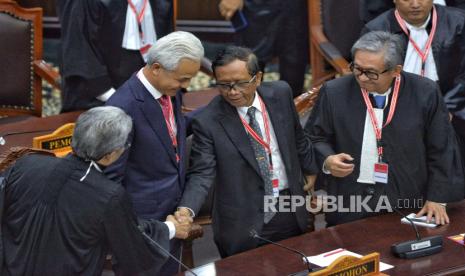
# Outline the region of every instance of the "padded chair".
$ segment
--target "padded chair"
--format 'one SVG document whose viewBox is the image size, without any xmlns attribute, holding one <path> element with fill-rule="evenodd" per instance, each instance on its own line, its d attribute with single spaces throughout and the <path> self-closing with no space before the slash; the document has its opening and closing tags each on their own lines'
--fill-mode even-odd
<svg viewBox="0 0 465 276">
<path fill-rule="evenodd" d="M 42 60 L 42 8 L 23 9 L 15 1 L 7 0 L 0 0 L 0 109 L 0 117 L 24 115 L 36 116 L 40 117 L 42 112 L 42 78 L 49 82 L 55 87 L 59 88 L 59 74 L 56 72 Z"/>
<path fill-rule="evenodd" d="M 317 86 L 321 84 L 325 81 L 339 75 L 350 74 L 349 63 L 351 59 L 350 50 L 353 44 L 359 37 L 363 25 L 359 15 L 359 0 L 308 0 L 309 16 L 310 46 L 310 50 L 312 74 L 312 86 Z"/>
</svg>

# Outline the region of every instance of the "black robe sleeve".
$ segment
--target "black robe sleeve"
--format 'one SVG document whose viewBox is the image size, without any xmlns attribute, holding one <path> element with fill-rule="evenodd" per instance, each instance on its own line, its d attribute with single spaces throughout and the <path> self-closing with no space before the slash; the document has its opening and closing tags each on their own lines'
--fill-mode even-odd
<svg viewBox="0 0 465 276">
<path fill-rule="evenodd" d="M 335 143 L 334 139 L 334 130 L 332 114 L 331 109 L 331 104 L 329 100 L 328 96 L 326 92 L 326 85 L 323 85 L 320 90 L 319 97 L 310 117 L 305 127 L 306 130 L 310 133 L 310 137 L 313 144 L 316 150 L 316 155 L 319 168 L 323 167 L 323 163 L 328 156 L 335 154 L 335 151 L 332 145 Z"/>
<path fill-rule="evenodd" d="M 437 92 L 430 98 L 428 119 L 425 123 L 426 130 L 425 137 L 426 158 L 428 174 L 428 181 L 426 193 L 426 199 L 435 202 L 443 203 L 462 200 L 464 195 L 464 178 L 458 143 L 457 139 L 450 123 L 449 122 L 448 111 L 442 99 L 439 89 L 437 87 Z"/>
<path fill-rule="evenodd" d="M 167 259 L 167 257 L 157 246 L 153 246 L 151 241 L 149 241 L 142 235 L 141 230 L 149 230 L 147 234 L 158 244 L 169 251 L 169 228 L 162 222 L 153 220 L 144 224 L 144 227 L 139 228 L 137 220 L 134 214 L 128 197 L 126 193 L 122 192 L 111 199 L 106 209 L 103 223 L 109 246 L 113 256 L 116 260 L 116 264 L 114 268 L 118 275 L 135 275 L 140 274 L 155 275 Z"/>
<path fill-rule="evenodd" d="M 105 12 L 104 7 L 101 1 L 89 0 L 83 0 L 79 1 L 71 0 L 58 0 L 57 3 L 58 14 L 62 28 L 62 74 L 65 78 L 72 76 L 81 76 L 89 82 L 91 87 L 98 87 L 101 92 L 110 89 L 112 84 L 102 55 L 100 46 L 102 22 L 105 17 Z"/>
</svg>

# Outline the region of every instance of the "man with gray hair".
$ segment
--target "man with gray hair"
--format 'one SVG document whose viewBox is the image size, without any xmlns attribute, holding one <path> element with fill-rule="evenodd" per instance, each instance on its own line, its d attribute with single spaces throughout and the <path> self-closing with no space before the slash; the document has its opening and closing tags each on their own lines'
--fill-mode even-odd
<svg viewBox="0 0 465 276">
<path fill-rule="evenodd" d="M 122 183 L 127 190 L 133 202 L 135 211 L 138 216 L 143 218 L 160 220 L 175 212 L 184 189 L 185 177 L 185 161 L 186 119 L 182 113 L 182 91 L 188 87 L 191 79 L 195 76 L 200 67 L 200 62 L 204 54 L 204 50 L 200 40 L 190 33 L 178 31 L 170 34 L 156 41 L 149 51 L 147 65 L 135 74 L 117 90 L 113 96 L 108 100 L 107 105 L 117 106 L 126 111 L 133 118 L 134 128 L 128 139 L 132 146 L 120 159 L 107 169 L 108 174 L 114 179 Z M 177 265 L 173 262 L 169 269 L 162 271 L 162 275 L 171 275 L 175 273 Z M 178 254 L 180 243 L 174 240 L 172 245 L 173 253 Z"/>
<path fill-rule="evenodd" d="M 110 180 L 102 173 L 102 169 L 118 159 L 128 147 L 127 138 L 132 128 L 132 119 L 117 107 L 96 107 L 82 114 L 77 120 L 72 141 L 73 153 L 63 158 L 57 158 L 46 155 L 31 154 L 20 159 L 5 173 L 5 179 L 1 186 L 0 194 L 4 199 L 0 208 L 0 220 L 3 216 L 0 243 L 3 254 L 0 254 L 0 275 L 101 275 L 106 255 L 111 252 L 117 263 L 115 270 L 119 275 L 156 275 L 168 256 L 159 247 L 169 248 L 169 224 L 176 229 L 176 237 L 183 237 L 187 235 L 188 227 L 179 225 L 173 216 L 168 216 L 165 223 L 157 221 L 138 221 L 131 209 L 131 204 L 124 187 Z"/>
<path fill-rule="evenodd" d="M 342 77 L 324 84 L 320 91 L 320 96 L 306 128 L 311 134 L 323 172 L 328 175 L 328 194 L 344 201 L 337 206 L 350 207 L 350 197 L 357 196 L 368 201 L 369 210 L 327 213 L 326 218 L 329 225 L 342 223 L 368 216 L 370 209 L 375 210 L 381 196 L 387 197 L 391 206 L 402 208 L 414 208 L 423 207 L 416 216 L 427 214 L 428 221 L 434 216 L 437 224 L 449 223 L 445 203 L 462 200 L 464 193 L 464 181 L 457 141 L 448 117 L 448 112 L 436 83 L 428 79 L 402 71 L 403 57 L 403 43 L 399 36 L 380 31 L 368 33 L 360 38 L 352 48 L 353 63 L 349 65 L 354 75 Z"/>
</svg>

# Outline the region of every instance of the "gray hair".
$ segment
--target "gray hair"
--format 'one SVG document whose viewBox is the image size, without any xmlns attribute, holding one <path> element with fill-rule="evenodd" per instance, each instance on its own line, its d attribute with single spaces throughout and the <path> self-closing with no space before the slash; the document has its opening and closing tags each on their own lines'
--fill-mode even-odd
<svg viewBox="0 0 465 276">
<path fill-rule="evenodd" d="M 199 39 L 191 33 L 180 31 L 175 31 L 159 39 L 155 43 L 150 49 L 148 53 L 148 59 L 147 64 L 150 65 L 158 63 L 167 70 L 172 71 L 176 69 L 182 59 L 189 59 L 198 62 L 200 62 L 204 55 L 204 49 Z"/>
<path fill-rule="evenodd" d="M 402 65 L 404 61 L 404 54 L 405 44 L 400 36 L 398 35 L 383 31 L 374 31 L 367 33 L 357 40 L 351 49 L 352 59 L 354 59 L 356 51 L 366 51 L 374 53 L 384 52 L 384 63 L 386 70 L 392 70 L 398 65 Z"/>
<path fill-rule="evenodd" d="M 78 119 L 75 126 L 71 146 L 75 154 L 79 157 L 88 160 L 98 161 L 106 155 L 116 150 L 124 147 L 132 127 L 132 121 L 131 117 L 118 107 L 107 106 L 93 108 L 81 114 Z"/>
</svg>

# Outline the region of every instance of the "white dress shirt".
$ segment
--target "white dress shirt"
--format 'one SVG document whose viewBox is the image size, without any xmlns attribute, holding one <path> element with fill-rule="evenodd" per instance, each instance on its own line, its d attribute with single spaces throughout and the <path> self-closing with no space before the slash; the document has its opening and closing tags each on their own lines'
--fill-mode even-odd
<svg viewBox="0 0 465 276">
<path fill-rule="evenodd" d="M 360 168 L 359 175 L 357 182 L 361 183 L 370 184 L 375 184 L 374 177 L 374 166 L 378 161 L 378 152 L 376 140 L 376 136 L 371 120 L 370 116 L 367 109 L 366 114 L 363 137 L 361 152 Z M 392 92 L 390 87 L 386 93 L 382 94 L 374 92 L 370 92 L 370 94 L 377 95 L 382 95 L 386 97 L 384 108 L 375 108 L 373 109 L 375 114 L 379 129 L 381 129 L 383 124 L 384 116 L 384 109 L 388 105 L 389 99 L 389 94 Z"/>
<path fill-rule="evenodd" d="M 161 105 L 159 102 L 159 99 L 164 95 L 160 92 L 148 81 L 143 72 L 143 69 L 141 69 L 137 74 L 137 76 L 142 83 L 143 85 L 149 92 L 157 102 L 158 103 Z M 175 135 L 177 135 L 177 128 L 176 123 L 173 123 L 171 124 Z"/>
<path fill-rule="evenodd" d="M 288 180 L 286 172 L 285 166 L 282 159 L 272 123 L 268 114 L 268 121 L 270 128 L 270 144 L 273 167 L 273 179 L 278 179 L 279 183 L 279 190 L 283 190 L 288 188 Z M 241 117 L 247 122 L 249 122 L 249 118 L 247 115 L 247 110 L 252 106 L 256 108 L 255 117 L 260 127 L 262 137 L 265 139 L 265 129 L 263 117 L 263 111 L 260 103 L 259 96 L 257 92 L 255 92 L 254 100 L 251 106 L 247 107 L 238 107 L 236 108 L 239 115 Z"/>
<path fill-rule="evenodd" d="M 412 73 L 417 74 L 421 74 L 422 61 L 420 56 L 415 49 L 410 41 L 409 41 L 404 62 L 403 70 Z M 429 36 L 426 30 L 426 27 L 431 19 L 431 13 L 427 20 L 422 26 L 418 27 L 409 24 L 405 21 L 407 27 L 410 33 L 410 37 L 417 45 L 423 52 L 424 50 Z M 432 46 L 428 53 L 425 65 L 425 74 L 424 76 L 434 81 L 439 80 L 436 67 L 433 55 Z"/>
</svg>

